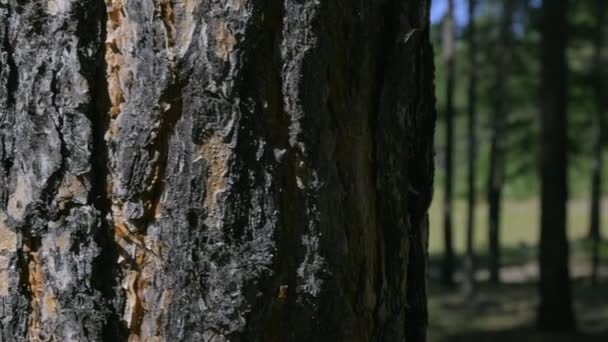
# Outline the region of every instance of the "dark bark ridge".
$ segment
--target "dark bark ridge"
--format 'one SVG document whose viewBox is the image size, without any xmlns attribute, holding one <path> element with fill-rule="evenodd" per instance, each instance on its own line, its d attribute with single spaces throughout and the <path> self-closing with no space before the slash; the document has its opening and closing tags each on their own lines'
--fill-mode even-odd
<svg viewBox="0 0 608 342">
<path fill-rule="evenodd" d="M 432 194 L 434 108 L 432 51 L 428 40 L 428 1 L 249 1 L 95 0 L 79 1 L 57 0 L 0 3 L 0 192 L 0 340 L 155 341 L 395 341 L 425 340 L 427 211 Z"/>
</svg>

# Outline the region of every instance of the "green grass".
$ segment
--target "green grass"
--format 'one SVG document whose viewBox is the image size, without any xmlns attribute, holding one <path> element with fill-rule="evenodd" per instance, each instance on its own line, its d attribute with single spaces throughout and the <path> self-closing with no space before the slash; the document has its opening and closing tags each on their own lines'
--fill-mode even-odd
<svg viewBox="0 0 608 342">
<path fill-rule="evenodd" d="M 527 246 L 536 246 L 538 241 L 540 216 L 539 202 L 536 198 L 522 201 L 508 200 L 504 201 L 501 222 L 501 243 L 504 248 L 521 248 Z M 581 198 L 570 200 L 568 207 L 568 236 L 571 241 L 585 238 L 588 231 L 589 205 L 587 200 Z M 442 194 L 438 193 L 435 197 L 430 209 L 430 232 L 429 251 L 431 255 L 441 253 L 443 249 L 443 221 Z M 454 202 L 454 246 L 457 253 L 462 253 L 465 247 L 466 201 L 459 199 Z M 481 202 L 475 209 L 475 247 L 478 253 L 485 253 L 487 248 L 487 206 Z M 604 199 L 603 204 L 602 216 L 603 228 L 603 235 L 608 237 L 608 199 Z"/>
</svg>

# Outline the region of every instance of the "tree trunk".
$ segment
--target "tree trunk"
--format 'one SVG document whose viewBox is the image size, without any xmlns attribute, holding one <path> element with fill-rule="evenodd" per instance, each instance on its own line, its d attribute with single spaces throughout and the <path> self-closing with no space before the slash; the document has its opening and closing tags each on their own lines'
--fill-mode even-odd
<svg viewBox="0 0 608 342">
<path fill-rule="evenodd" d="M 502 14 L 500 32 L 497 49 L 496 62 L 495 109 L 492 118 L 492 126 L 487 193 L 488 209 L 488 248 L 490 281 L 496 284 L 500 282 L 500 268 L 501 264 L 500 251 L 500 213 L 505 170 L 505 127 L 509 110 L 509 76 L 511 63 L 512 45 L 512 35 L 511 30 L 514 4 L 513 0 L 504 0 L 502 8 Z"/>
<path fill-rule="evenodd" d="M 426 323 L 426 282 L 427 210 L 432 194 L 434 108 L 432 51 L 429 41 L 429 1 L 272 1 L 83 0 L 5 1 L 0 4 L 0 246 L 0 341 L 424 341 Z"/>
<path fill-rule="evenodd" d="M 595 93 L 595 114 L 593 118 L 593 155 L 592 178 L 591 201 L 590 226 L 590 237 L 592 241 L 592 272 L 591 277 L 593 285 L 596 285 L 598 280 L 599 256 L 599 250 L 601 239 L 601 198 L 603 163 L 604 118 L 603 72 L 601 52 L 603 45 L 603 29 L 605 13 L 605 0 L 596 0 L 596 17 L 597 23 L 595 40 L 594 45 L 594 59 L 593 74 Z"/>
<path fill-rule="evenodd" d="M 467 196 L 466 247 L 464 262 L 464 292 L 467 297 L 473 295 L 475 284 L 475 270 L 474 235 L 476 193 L 475 189 L 476 173 L 475 165 L 476 161 L 476 106 L 477 66 L 476 59 L 477 51 L 475 23 L 476 0 L 468 0 L 469 19 L 468 32 L 469 73 L 467 127 L 467 151 L 468 149 L 467 182 L 468 189 Z"/>
<path fill-rule="evenodd" d="M 453 237 L 453 164 L 454 142 L 454 84 L 455 80 L 454 37 L 454 0 L 448 0 L 448 10 L 443 25 L 443 45 L 444 57 L 446 68 L 446 98 L 445 121 L 446 136 L 445 147 L 445 182 L 443 210 L 444 218 L 443 222 L 444 234 L 444 251 L 441 272 L 441 280 L 444 285 L 449 286 L 454 286 L 454 260 Z"/>
<path fill-rule="evenodd" d="M 542 7 L 541 81 L 542 117 L 541 202 L 541 228 L 539 262 L 540 270 L 540 303 L 538 313 L 538 327 L 542 330 L 556 331 L 573 330 L 575 325 L 571 299 L 571 288 L 569 274 L 569 250 L 566 230 L 567 174 L 567 136 L 566 132 L 567 122 L 566 112 L 567 87 L 566 36 L 568 32 L 566 14 L 568 0 L 544 0 Z"/>
</svg>

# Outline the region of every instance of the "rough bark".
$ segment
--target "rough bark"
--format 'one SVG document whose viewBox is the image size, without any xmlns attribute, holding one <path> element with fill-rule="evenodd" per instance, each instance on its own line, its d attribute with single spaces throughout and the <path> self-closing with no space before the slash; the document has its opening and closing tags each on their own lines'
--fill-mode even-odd
<svg viewBox="0 0 608 342">
<path fill-rule="evenodd" d="M 596 0 L 595 5 L 596 17 L 597 23 L 594 41 L 594 59 L 592 71 L 593 73 L 592 78 L 594 82 L 595 112 L 593 118 L 593 162 L 592 166 L 591 203 L 589 235 L 592 242 L 592 272 L 591 276 L 592 284 L 596 285 L 598 280 L 599 257 L 599 253 L 601 238 L 601 213 L 602 183 L 604 140 L 604 124 L 605 102 L 603 90 L 604 76 L 602 61 L 602 52 L 604 37 L 603 29 L 606 6 L 604 0 Z"/>
<path fill-rule="evenodd" d="M 566 132 L 567 122 L 566 110 L 567 102 L 567 83 L 566 38 L 568 30 L 566 17 L 568 0 L 544 0 L 542 5 L 541 36 L 541 109 L 542 113 L 541 198 L 541 228 L 539 261 L 540 271 L 540 302 L 538 312 L 538 327 L 542 330 L 556 331 L 573 330 L 575 325 L 571 296 L 571 289 L 569 273 L 569 250 L 566 229 L 567 176 L 567 136 Z"/>
<path fill-rule="evenodd" d="M 432 51 L 428 35 L 428 0 L 345 1 L 148 0 L 0 1 L 0 283 L 0 341 L 401 341 L 424 341 L 426 322 L 426 278 L 427 210 L 432 194 L 434 108 Z"/>
<path fill-rule="evenodd" d="M 444 285 L 453 286 L 454 282 L 454 264 L 453 231 L 453 165 L 454 143 L 454 93 L 455 75 L 454 30 L 454 0 L 448 0 L 448 10 L 443 25 L 443 50 L 446 69 L 446 89 L 445 128 L 446 130 L 445 135 L 446 139 L 445 144 L 445 185 L 443 203 L 443 227 L 444 249 L 441 271 L 441 280 Z"/>
<path fill-rule="evenodd" d="M 509 110 L 509 78 L 512 55 L 512 28 L 514 0 L 505 0 L 502 5 L 502 11 L 499 37 L 496 52 L 496 76 L 494 110 L 492 117 L 492 126 L 490 148 L 488 184 L 487 188 L 488 216 L 488 247 L 490 282 L 499 283 L 501 262 L 500 247 L 500 228 L 502 191 L 505 174 L 505 127 Z"/>
<path fill-rule="evenodd" d="M 468 30 L 468 71 L 469 81 L 467 92 L 467 99 L 468 103 L 467 114 L 467 192 L 466 234 L 465 240 L 466 248 L 464 260 L 463 271 L 464 274 L 463 281 L 464 292 L 467 297 L 473 295 L 475 286 L 475 260 L 474 241 L 476 190 L 475 184 L 476 180 L 476 120 L 477 62 L 477 42 L 475 22 L 475 17 L 477 0 L 468 0 L 468 13 L 469 17 Z"/>
</svg>

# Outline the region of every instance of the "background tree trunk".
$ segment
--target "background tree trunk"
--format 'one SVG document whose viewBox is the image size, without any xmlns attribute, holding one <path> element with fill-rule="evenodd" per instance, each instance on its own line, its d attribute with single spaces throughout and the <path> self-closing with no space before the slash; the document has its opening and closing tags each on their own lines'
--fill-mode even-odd
<svg viewBox="0 0 608 342">
<path fill-rule="evenodd" d="M 454 44 L 454 0 L 448 0 L 448 10 L 443 25 L 443 44 L 444 58 L 446 65 L 446 97 L 445 120 L 446 137 L 445 146 L 445 182 L 443 212 L 444 216 L 443 220 L 444 232 L 444 251 L 441 270 L 441 280 L 444 285 L 450 286 L 454 286 L 454 259 L 453 236 L 453 165 L 454 143 L 454 93 L 455 71 Z"/>
<path fill-rule="evenodd" d="M 541 82 L 542 118 L 541 193 L 541 228 L 539 262 L 540 268 L 540 303 L 538 313 L 538 327 L 543 330 L 559 331 L 575 329 L 575 324 L 571 298 L 571 288 L 569 274 L 569 250 L 566 231 L 567 171 L 567 119 L 566 115 L 567 97 L 566 81 L 567 67 L 565 52 L 568 28 L 566 16 L 568 0 L 544 0 L 542 5 Z"/>
<path fill-rule="evenodd" d="M 603 89 L 604 75 L 602 62 L 603 34 L 603 29 L 606 5 L 604 0 L 595 0 L 596 17 L 597 23 L 594 46 L 594 62 L 592 78 L 594 80 L 595 96 L 595 114 L 593 118 L 593 154 L 592 177 L 591 202 L 590 223 L 590 237 L 592 241 L 592 283 L 596 286 L 598 279 L 599 257 L 599 253 L 601 238 L 601 210 L 603 159 L 604 145 L 604 106 L 605 102 Z"/>
<path fill-rule="evenodd" d="M 500 268 L 501 264 L 500 253 L 500 217 L 502 195 L 505 173 L 505 127 L 509 110 L 509 76 L 512 57 L 512 24 L 514 0 L 504 0 L 502 7 L 502 15 L 497 49 L 496 64 L 495 110 L 492 116 L 492 126 L 487 193 L 488 209 L 488 245 L 490 282 L 500 283 Z"/>
<path fill-rule="evenodd" d="M 426 324 L 426 278 L 427 210 L 432 194 L 434 107 L 432 50 L 429 43 L 429 1 L 273 1 L 81 0 L 1 2 L 0 7 L 0 232 L 0 340 L 117 341 L 424 341 Z"/>
<path fill-rule="evenodd" d="M 476 102 L 477 80 L 477 51 L 475 22 L 476 0 L 468 0 L 469 21 L 468 28 L 468 45 L 469 63 L 468 70 L 469 82 L 468 86 L 467 135 L 467 188 L 467 205 L 466 228 L 466 248 L 464 262 L 464 291 L 466 296 L 473 295 L 475 284 L 475 268 L 474 235 L 476 194 L 475 186 L 476 178 Z"/>
</svg>

